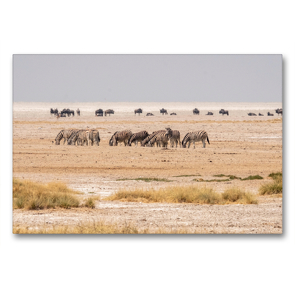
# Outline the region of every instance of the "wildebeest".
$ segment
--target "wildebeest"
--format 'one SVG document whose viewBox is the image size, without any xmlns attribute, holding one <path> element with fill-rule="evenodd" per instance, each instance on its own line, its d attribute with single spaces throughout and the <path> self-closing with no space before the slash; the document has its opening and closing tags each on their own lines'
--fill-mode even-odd
<svg viewBox="0 0 295 295">
<path fill-rule="evenodd" d="M 258 116 L 254 113 L 250 112 L 249 114 L 248 112 L 248 116 Z"/>
<path fill-rule="evenodd" d="M 267 112 L 268 117 L 269 116 L 273 116 L 273 114 L 269 112 Z"/>
<path fill-rule="evenodd" d="M 178 115 L 176 113 L 172 113 L 169 115 Z"/>
<path fill-rule="evenodd" d="M 194 116 L 195 115 L 199 115 L 200 112 L 199 111 L 196 107 L 193 111 Z"/>
<path fill-rule="evenodd" d="M 143 112 L 141 108 L 137 109 L 134 110 L 135 116 L 138 112 L 139 115 Z"/>
<path fill-rule="evenodd" d="M 72 115 L 73 117 L 74 115 L 74 111 L 69 109 L 64 109 L 61 111 L 61 115 L 66 114 L 68 116 Z"/>
<path fill-rule="evenodd" d="M 219 114 L 226 115 L 224 114 L 228 115 L 229 115 L 229 114 L 228 110 L 221 109 L 219 112 Z"/>
<path fill-rule="evenodd" d="M 110 109 L 109 109 L 105 111 L 105 116 L 108 114 L 110 117 L 110 114 L 114 114 L 114 110 Z"/>
<path fill-rule="evenodd" d="M 263 114 L 259 113 L 259 116 L 265 116 Z"/>
<path fill-rule="evenodd" d="M 58 113 L 58 109 L 56 108 L 57 109 L 52 109 L 51 107 L 50 112 L 51 116 L 52 114 L 57 115 Z"/>
<path fill-rule="evenodd" d="M 153 116 L 155 115 L 151 113 L 147 113 L 146 116 Z"/>
<path fill-rule="evenodd" d="M 95 116 L 103 116 L 103 110 L 101 109 L 99 109 L 95 111 Z"/>
<path fill-rule="evenodd" d="M 213 112 L 209 112 L 205 115 L 213 115 Z"/>
<path fill-rule="evenodd" d="M 283 109 L 281 108 L 276 109 L 275 111 L 278 115 L 281 114 L 282 116 L 283 112 Z"/>
<path fill-rule="evenodd" d="M 80 112 L 79 107 L 76 111 L 77 115 L 80 116 Z"/>
<path fill-rule="evenodd" d="M 163 116 L 164 114 L 167 115 L 168 114 L 167 110 L 163 108 L 159 110 L 161 111 L 160 112 Z"/>
</svg>

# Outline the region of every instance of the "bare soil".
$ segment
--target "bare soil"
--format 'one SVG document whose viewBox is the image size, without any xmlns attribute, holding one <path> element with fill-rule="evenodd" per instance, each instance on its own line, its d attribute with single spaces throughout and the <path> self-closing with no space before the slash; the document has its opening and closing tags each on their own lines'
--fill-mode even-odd
<svg viewBox="0 0 295 295">
<path fill-rule="evenodd" d="M 14 177 L 42 182 L 61 181 L 73 188 L 84 193 L 81 197 L 99 195 L 103 198 L 122 188 L 157 188 L 167 186 L 195 184 L 211 187 L 220 192 L 234 186 L 258 194 L 259 185 L 273 181 L 267 176 L 273 172 L 282 171 L 282 118 L 223 117 L 209 118 L 202 116 L 194 116 L 140 117 L 124 118 L 115 116 L 89 119 L 81 117 L 57 119 L 49 115 L 42 121 L 32 118 L 18 119 L 14 121 L 13 140 L 13 173 Z M 259 205 L 212 205 L 172 204 L 147 204 L 112 202 L 103 200 L 96 203 L 96 209 L 81 210 L 83 209 L 31 211 L 14 210 L 14 225 L 25 225 L 36 226 L 46 224 L 72 224 L 93 218 L 103 219 L 110 222 L 131 222 L 142 228 L 149 228 L 193 227 L 200 228 L 200 232 L 245 233 L 282 233 L 282 198 L 272 197 L 259 197 Z M 203 129 L 208 132 L 210 144 L 203 148 L 201 143 L 196 143 L 196 149 L 171 148 L 125 147 L 126 146 L 109 147 L 108 140 L 115 131 L 129 129 L 134 133 L 146 129 L 149 133 L 167 127 L 181 131 L 181 140 L 187 132 Z M 101 141 L 100 146 L 81 146 L 55 145 L 54 140 L 58 132 L 65 128 L 97 128 L 100 132 Z M 218 174 L 233 175 L 244 178 L 250 175 L 260 175 L 264 180 L 234 180 L 223 182 L 196 182 L 195 179 L 201 180 L 224 179 L 213 176 Z M 172 182 L 148 182 L 132 180 L 117 181 L 124 178 L 132 179 L 140 177 L 168 179 Z"/>
</svg>

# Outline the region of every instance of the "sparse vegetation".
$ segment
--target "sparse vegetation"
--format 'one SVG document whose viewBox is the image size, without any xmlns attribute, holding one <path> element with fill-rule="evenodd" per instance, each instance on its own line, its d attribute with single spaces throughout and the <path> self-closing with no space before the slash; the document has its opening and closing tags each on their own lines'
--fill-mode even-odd
<svg viewBox="0 0 295 295">
<path fill-rule="evenodd" d="M 200 174 L 196 174 L 194 175 L 183 175 L 171 176 L 174 177 L 188 177 L 201 176 Z"/>
<path fill-rule="evenodd" d="M 184 187 L 180 186 L 181 187 L 172 187 L 164 188 L 157 190 L 152 189 L 148 190 L 139 189 L 133 190 L 121 190 L 107 198 L 107 200 L 116 200 L 128 202 L 139 202 L 148 203 L 152 202 L 181 203 L 213 204 L 228 204 L 233 203 L 246 204 L 250 204 L 257 203 L 257 201 L 253 195 L 249 193 L 245 193 L 241 192 L 238 197 L 233 195 L 234 193 L 237 194 L 238 189 L 232 192 L 228 192 L 226 195 L 220 194 L 215 191 L 211 188 L 192 186 L 188 186 Z"/>
<path fill-rule="evenodd" d="M 254 175 L 254 176 L 251 175 L 246 178 L 242 178 L 241 180 L 243 180 L 241 181 L 248 180 L 263 179 L 264 178 L 258 175 Z"/>
<path fill-rule="evenodd" d="M 75 208 L 79 206 L 80 202 L 76 195 L 81 194 L 75 191 L 68 188 L 65 184 L 57 182 L 53 182 L 46 184 L 42 184 L 26 180 L 13 179 L 13 209 L 19 209 L 36 210 L 40 209 L 61 208 Z M 86 207 L 90 207 L 94 206 L 94 202 L 95 198 L 88 198 L 85 204 Z"/>
<path fill-rule="evenodd" d="M 230 188 L 222 193 L 222 198 L 227 201 L 232 202 L 237 202 L 241 204 L 257 204 L 257 200 L 253 195 L 253 194 L 246 192 L 238 188 Z"/>
<path fill-rule="evenodd" d="M 272 178 L 273 180 L 271 183 L 260 186 L 259 191 L 260 194 L 263 195 L 282 194 L 283 188 L 282 173 L 280 172 L 276 172 L 278 173 L 272 173 L 268 175 L 268 176 Z"/>
<path fill-rule="evenodd" d="M 253 175 L 251 175 L 245 178 L 243 178 L 232 175 L 216 174 L 218 175 L 212 175 L 215 177 L 229 177 L 225 179 L 217 179 L 205 180 L 201 178 L 199 179 L 194 179 L 194 181 L 201 182 L 224 182 L 236 179 L 243 180 L 241 181 L 247 180 L 262 179 L 264 178 L 258 175 L 251 176 Z"/>
<path fill-rule="evenodd" d="M 117 181 L 125 181 L 132 180 L 141 181 L 150 182 L 154 181 L 161 182 L 172 182 L 172 180 L 170 180 L 163 178 L 136 178 L 132 179 L 124 178 L 122 179 L 117 179 Z"/>
</svg>

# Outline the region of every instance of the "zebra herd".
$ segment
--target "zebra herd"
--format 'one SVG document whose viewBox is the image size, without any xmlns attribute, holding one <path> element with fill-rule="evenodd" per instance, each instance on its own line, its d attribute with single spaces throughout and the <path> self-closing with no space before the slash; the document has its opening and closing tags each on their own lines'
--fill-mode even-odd
<svg viewBox="0 0 295 295">
<path fill-rule="evenodd" d="M 133 134 L 130 130 L 116 131 L 111 137 L 109 141 L 109 146 L 118 146 L 118 143 L 124 143 L 125 146 L 132 146 L 132 144 L 138 145 L 139 142 L 142 147 L 160 147 L 167 148 L 170 141 L 170 148 L 180 146 L 178 147 L 189 148 L 192 143 L 195 149 L 195 142 L 202 141 L 204 149 L 206 146 L 206 140 L 210 144 L 207 132 L 203 130 L 198 131 L 194 132 L 188 132 L 183 139 L 181 143 L 180 138 L 180 132 L 177 130 L 173 130 L 167 127 L 166 130 L 161 130 L 155 131 L 150 134 L 146 131 L 141 131 Z M 99 131 L 95 129 L 62 129 L 57 135 L 55 139 L 55 144 L 60 145 L 61 140 L 64 139 L 63 145 L 67 142 L 68 145 L 78 145 L 82 146 L 85 144 L 89 146 L 93 146 L 95 142 L 98 147 L 100 140 Z"/>
</svg>

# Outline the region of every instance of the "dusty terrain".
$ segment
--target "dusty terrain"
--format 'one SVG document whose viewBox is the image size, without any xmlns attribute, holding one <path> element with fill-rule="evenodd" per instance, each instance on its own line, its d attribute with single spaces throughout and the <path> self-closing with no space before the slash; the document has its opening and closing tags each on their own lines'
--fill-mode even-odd
<svg viewBox="0 0 295 295">
<path fill-rule="evenodd" d="M 132 116 L 126 117 L 115 115 L 108 117 L 82 117 L 56 118 L 49 114 L 41 120 L 33 117 L 25 118 L 14 118 L 13 131 L 13 177 L 43 182 L 61 181 L 84 193 L 83 197 L 97 195 L 104 197 L 121 188 L 141 187 L 145 188 L 192 184 L 209 186 L 220 192 L 232 186 L 240 187 L 257 194 L 260 185 L 272 181 L 267 176 L 273 172 L 282 171 L 282 117 L 217 116 L 195 116 L 191 115 L 173 116 Z M 200 228 L 200 232 L 257 233 L 282 233 L 282 199 L 273 197 L 259 197 L 259 205 L 213 205 L 155 204 L 125 203 L 105 201 L 98 201 L 94 210 L 55 210 L 40 212 L 14 210 L 14 224 L 36 226 L 46 224 L 74 224 L 90 218 L 96 218 L 118 222 L 131 222 L 141 227 L 193 227 Z M 166 127 L 179 130 L 182 138 L 189 131 L 205 129 L 209 136 L 210 144 L 204 149 L 200 143 L 196 143 L 196 149 L 171 148 L 165 149 L 159 148 L 127 147 L 123 146 L 113 147 L 108 146 L 108 140 L 115 131 L 129 129 L 134 133 L 146 129 L 149 133 Z M 57 145 L 53 143 L 58 132 L 65 128 L 87 128 L 97 128 L 100 132 L 101 141 L 100 146 L 77 146 Z M 265 179 L 247 181 L 235 180 L 224 182 L 194 182 L 195 179 L 211 180 L 216 174 L 234 175 L 242 178 L 258 174 Z M 132 180 L 117 181 L 123 178 L 133 179 L 140 177 L 155 177 L 170 180 L 170 182 L 148 182 Z"/>
</svg>

